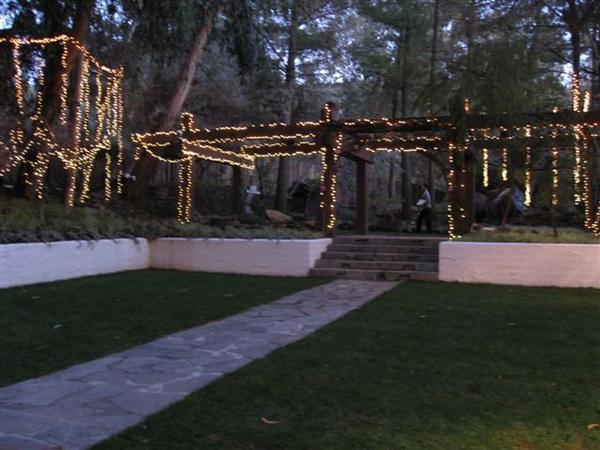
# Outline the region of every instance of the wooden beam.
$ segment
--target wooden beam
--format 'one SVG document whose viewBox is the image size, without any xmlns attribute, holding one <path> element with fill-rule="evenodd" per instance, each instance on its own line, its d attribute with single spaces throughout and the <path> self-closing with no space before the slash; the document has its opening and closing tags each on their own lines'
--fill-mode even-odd
<svg viewBox="0 0 600 450">
<path fill-rule="evenodd" d="M 194 141 L 206 141 L 212 143 L 216 143 L 220 140 L 224 141 L 237 141 L 241 142 L 250 140 L 273 139 L 293 139 L 316 134 L 320 132 L 323 127 L 318 121 L 305 124 L 300 123 L 291 125 L 282 123 L 274 124 L 266 124 L 254 125 L 246 127 L 225 127 L 210 129 L 200 129 L 184 132 L 182 137 L 187 140 Z"/>
<path fill-rule="evenodd" d="M 185 154 L 192 155 L 197 158 L 249 169 L 254 169 L 254 158 L 251 156 L 224 150 L 216 147 L 184 141 L 183 144 L 183 153 Z"/>
<path fill-rule="evenodd" d="M 356 171 L 357 189 L 356 197 L 357 205 L 357 212 L 356 216 L 357 230 L 358 234 L 368 234 L 368 211 L 369 207 L 368 202 L 368 163 L 364 160 L 357 160 L 356 165 L 357 173 Z"/>
<path fill-rule="evenodd" d="M 250 156 L 266 158 L 270 157 L 301 156 L 315 154 L 320 152 L 320 147 L 313 143 L 304 142 L 295 144 L 281 143 L 272 144 L 254 145 L 242 147 L 243 153 Z"/>
</svg>

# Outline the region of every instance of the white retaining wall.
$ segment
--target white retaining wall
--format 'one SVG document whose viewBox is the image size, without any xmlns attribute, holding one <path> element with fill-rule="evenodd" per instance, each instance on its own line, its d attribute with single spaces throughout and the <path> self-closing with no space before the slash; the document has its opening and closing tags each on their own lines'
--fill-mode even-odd
<svg viewBox="0 0 600 450">
<path fill-rule="evenodd" d="M 152 242 L 151 266 L 155 268 L 173 269 L 191 271 L 252 274 L 257 275 L 306 276 L 322 253 L 331 242 L 331 239 L 298 240 L 236 239 L 205 239 L 161 238 Z"/>
<path fill-rule="evenodd" d="M 444 242 L 440 244 L 439 279 L 445 281 L 540 286 L 577 287 L 587 287 L 600 288 L 600 245 L 590 244 L 487 243 L 481 242 Z"/>
<path fill-rule="evenodd" d="M 305 276 L 332 239 L 298 240 L 274 240 L 161 238 L 151 241 L 144 239 L 133 240 L 127 239 L 88 241 L 66 241 L 47 243 L 0 244 L 0 288 L 53 281 L 107 273 L 150 268 L 158 268 L 197 271 L 284 276 Z"/>
<path fill-rule="evenodd" d="M 148 241 L 144 239 L 133 240 L 129 239 L 117 239 L 115 240 L 81 241 L 64 241 L 48 243 L 28 243 L 6 244 L 0 245 L 0 288 L 67 279 L 107 273 L 148 268 L 150 260 L 150 250 Z"/>
</svg>

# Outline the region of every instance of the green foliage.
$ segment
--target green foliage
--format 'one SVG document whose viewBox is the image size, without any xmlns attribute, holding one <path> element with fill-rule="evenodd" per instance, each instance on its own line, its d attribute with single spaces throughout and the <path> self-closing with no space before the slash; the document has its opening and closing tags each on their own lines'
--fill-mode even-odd
<svg viewBox="0 0 600 450">
<path fill-rule="evenodd" d="M 534 243 L 563 243 L 586 244 L 600 244 L 600 237 L 596 237 L 592 233 L 573 228 L 558 228 L 558 237 L 555 237 L 553 228 L 549 227 L 511 227 L 504 231 L 481 231 L 473 232 L 461 238 L 460 240 L 478 242 L 511 242 Z"/>
<path fill-rule="evenodd" d="M 0 211 L 2 218 L 0 225 L 0 243 L 33 242 L 47 242 L 65 240 L 87 240 L 129 238 L 143 238 L 152 239 L 162 237 L 214 238 L 283 239 L 308 239 L 320 237 L 319 233 L 301 228 L 275 227 L 265 223 L 261 220 L 236 224 L 230 220 L 221 226 L 213 226 L 201 223 L 181 224 L 173 219 L 162 219 L 143 214 L 137 211 L 124 210 L 119 213 L 108 209 L 95 209 L 87 207 L 66 208 L 61 204 L 53 202 L 30 202 L 23 200 L 7 199 L 0 196 Z"/>
</svg>

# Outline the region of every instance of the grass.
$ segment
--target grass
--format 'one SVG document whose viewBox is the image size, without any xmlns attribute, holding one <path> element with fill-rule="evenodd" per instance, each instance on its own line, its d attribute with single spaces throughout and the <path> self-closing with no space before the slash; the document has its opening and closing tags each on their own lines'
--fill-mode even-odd
<svg viewBox="0 0 600 450">
<path fill-rule="evenodd" d="M 402 285 L 315 334 L 223 378 L 137 426 L 98 446 L 96 450 L 123 449 L 436 449 L 600 449 L 600 430 L 589 431 L 587 425 L 600 422 L 600 331 L 600 297 L 599 290 L 544 288 L 412 282 Z M 263 423 L 262 418 L 278 422 L 274 424 Z"/>
<path fill-rule="evenodd" d="M 5 385 L 51 372 L 134 346 L 183 329 L 223 318 L 262 303 L 267 303 L 294 292 L 320 284 L 322 280 L 307 278 L 264 277 L 182 272 L 159 270 L 146 270 L 6 289 L 2 291 L 0 306 L 0 385 Z"/>
<path fill-rule="evenodd" d="M 558 228 L 558 238 L 554 236 L 554 231 L 552 227 L 537 227 L 511 226 L 505 231 L 483 231 L 472 232 L 464 236 L 461 240 L 477 242 L 510 242 L 533 243 L 565 243 L 588 244 L 600 244 L 600 236 L 596 236 L 590 232 L 574 228 Z"/>
</svg>

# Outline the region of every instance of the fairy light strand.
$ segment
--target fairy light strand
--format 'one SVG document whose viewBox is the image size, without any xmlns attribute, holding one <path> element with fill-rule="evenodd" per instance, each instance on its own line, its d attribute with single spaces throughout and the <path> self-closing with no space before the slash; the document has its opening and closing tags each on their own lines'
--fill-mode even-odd
<svg viewBox="0 0 600 450">
<path fill-rule="evenodd" d="M 89 197 L 89 183 L 94 160 L 99 152 L 107 152 L 107 162 L 111 158 L 109 154 L 112 140 L 118 143 L 119 166 L 123 164 L 123 140 L 117 134 L 122 132 L 122 102 L 115 102 L 111 93 L 102 93 L 102 76 L 110 77 L 113 91 L 122 84 L 123 72 L 122 68 L 112 69 L 103 65 L 80 43 L 72 37 L 63 35 L 53 37 L 31 39 L 15 38 L 0 38 L 0 44 L 8 44 L 12 46 L 12 59 L 15 96 L 19 117 L 13 129 L 9 131 L 9 142 L 0 142 L 0 176 L 4 175 L 18 164 L 26 164 L 30 169 L 26 182 L 33 187 L 36 198 L 43 196 L 43 185 L 51 157 L 60 160 L 68 174 L 69 181 L 65 198 L 66 205 L 72 206 L 75 202 L 77 186 L 76 182 L 79 172 L 83 181 L 78 201 Z M 74 111 L 71 136 L 72 140 L 65 145 L 59 144 L 56 137 L 41 118 L 43 110 L 44 66 L 46 60 L 35 61 L 37 80 L 34 110 L 31 116 L 27 115 L 23 89 L 24 75 L 21 65 L 21 47 L 28 46 L 42 49 L 51 44 L 60 45 L 60 79 L 58 125 L 68 126 L 69 102 L 69 52 L 76 51 L 80 52 L 81 76 L 76 91 L 80 95 L 71 102 Z M 26 141 L 22 123 L 27 117 L 31 120 L 32 129 L 30 138 Z M 108 201 L 111 196 L 109 181 L 112 175 L 107 163 L 107 183 L 105 187 L 105 197 Z M 90 86 L 95 76 L 99 92 L 93 97 Z M 109 126 L 104 122 L 106 113 L 115 118 Z M 96 133 L 92 134 L 91 123 L 95 121 Z M 30 161 L 25 158 L 29 154 L 34 154 L 34 159 Z M 118 175 L 122 176 L 122 166 Z M 59 135 L 67 134 L 62 131 Z"/>
</svg>

